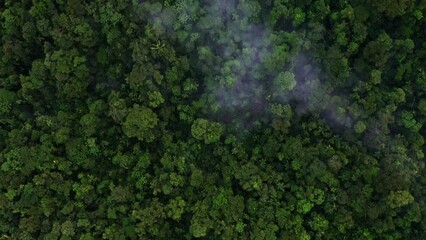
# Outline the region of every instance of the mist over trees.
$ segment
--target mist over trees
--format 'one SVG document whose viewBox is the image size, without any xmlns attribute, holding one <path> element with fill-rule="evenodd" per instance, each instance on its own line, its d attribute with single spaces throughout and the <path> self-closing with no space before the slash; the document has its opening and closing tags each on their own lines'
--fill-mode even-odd
<svg viewBox="0 0 426 240">
<path fill-rule="evenodd" d="M 426 101 L 426 0 L 216 0 L 92 0 L 3 0 L 0 6 L 0 239 L 235 239 L 271 240 L 348 239 L 426 239 L 426 171 L 425 167 Z"/>
</svg>

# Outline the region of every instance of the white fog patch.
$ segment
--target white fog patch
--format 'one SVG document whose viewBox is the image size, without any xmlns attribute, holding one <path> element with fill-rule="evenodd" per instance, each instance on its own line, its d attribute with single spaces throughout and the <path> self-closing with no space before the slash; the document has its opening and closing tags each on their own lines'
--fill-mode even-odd
<svg viewBox="0 0 426 240">
<path fill-rule="evenodd" d="M 260 121 L 267 122 L 272 118 L 268 108 L 272 103 L 291 104 L 293 108 L 293 112 L 298 115 L 311 114 L 322 117 L 331 127 L 337 126 L 352 127 L 353 121 L 347 110 L 346 96 L 337 96 L 331 92 L 324 82 L 328 76 L 323 76 L 322 66 L 313 60 L 309 52 L 304 52 L 288 43 L 290 39 L 285 38 L 296 38 L 298 33 L 291 35 L 273 32 L 268 26 L 252 21 L 260 11 L 260 7 L 256 2 L 231 0 L 209 1 L 201 1 L 181 0 L 174 6 L 163 6 L 157 5 L 153 7 L 152 15 L 148 16 L 149 22 L 155 26 L 164 35 L 171 31 L 178 35 L 186 31 L 192 37 L 187 41 L 195 41 L 195 47 L 190 54 L 197 54 L 199 61 L 199 69 L 205 77 L 199 80 L 204 82 L 205 92 L 214 98 L 215 111 L 209 111 L 210 117 L 249 129 L 254 123 Z M 289 82 L 289 86 L 284 86 L 281 92 L 274 82 L 275 78 L 284 73 L 290 73 L 294 75 L 295 84 Z M 203 12 L 199 11 L 201 5 Z"/>
</svg>

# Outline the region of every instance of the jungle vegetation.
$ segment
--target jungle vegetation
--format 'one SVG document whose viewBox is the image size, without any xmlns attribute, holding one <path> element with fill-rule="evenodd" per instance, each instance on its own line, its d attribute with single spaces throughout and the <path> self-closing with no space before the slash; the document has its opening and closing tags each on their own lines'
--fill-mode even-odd
<svg viewBox="0 0 426 240">
<path fill-rule="evenodd" d="M 0 8 L 0 239 L 80 239 L 215 239 L 292 240 L 327 239 L 331 240 L 426 239 L 426 172 L 425 165 L 426 105 L 426 0 L 90 0 L 2 0 Z"/>
</svg>

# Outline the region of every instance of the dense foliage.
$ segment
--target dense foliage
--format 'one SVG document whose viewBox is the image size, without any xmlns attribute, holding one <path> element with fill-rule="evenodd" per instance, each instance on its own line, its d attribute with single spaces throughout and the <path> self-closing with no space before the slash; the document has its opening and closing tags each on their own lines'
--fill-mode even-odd
<svg viewBox="0 0 426 240">
<path fill-rule="evenodd" d="M 426 129 L 426 0 L 145 0 L 2 0 L 0 7 L 0 239 L 257 239 L 366 239 L 426 239 L 426 179 L 424 138 Z"/>
</svg>

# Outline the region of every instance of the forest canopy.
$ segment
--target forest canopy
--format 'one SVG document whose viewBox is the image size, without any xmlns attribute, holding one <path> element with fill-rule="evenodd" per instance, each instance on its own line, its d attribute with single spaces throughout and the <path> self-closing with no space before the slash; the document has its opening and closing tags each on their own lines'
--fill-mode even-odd
<svg viewBox="0 0 426 240">
<path fill-rule="evenodd" d="M 282 240 L 337 239 L 372 240 L 426 239 L 426 171 L 425 167 L 426 103 L 426 0 L 140 0 L 0 0 L 0 239 L 114 239 L 225 239 Z"/>
</svg>

